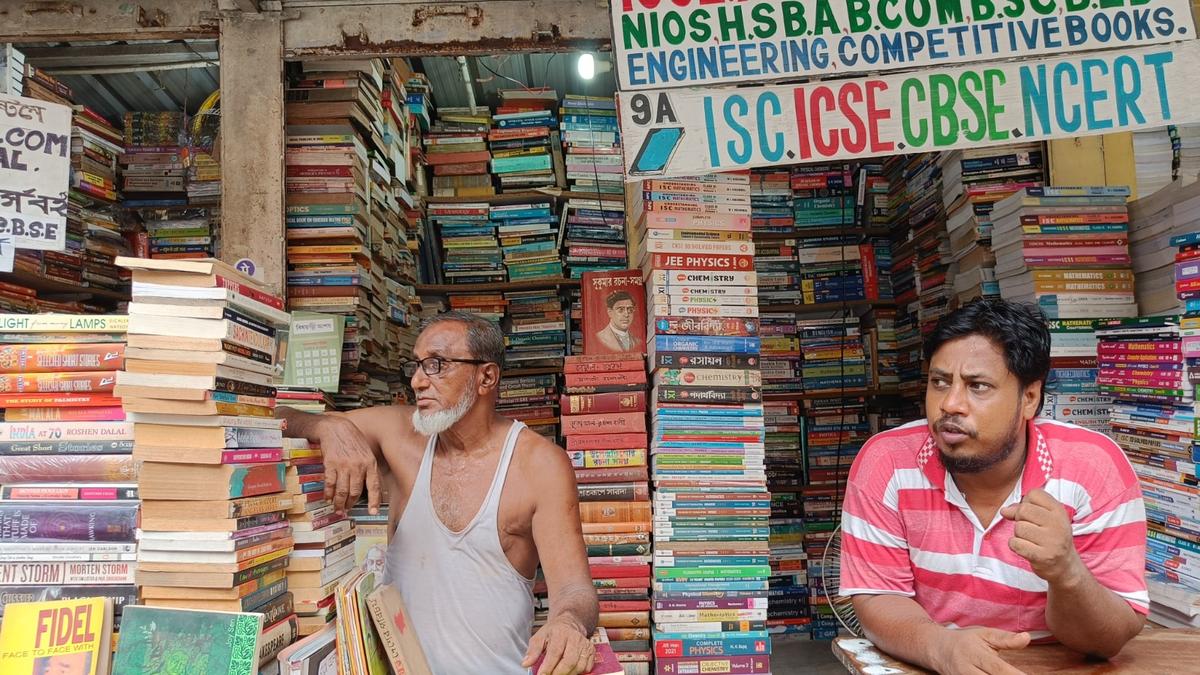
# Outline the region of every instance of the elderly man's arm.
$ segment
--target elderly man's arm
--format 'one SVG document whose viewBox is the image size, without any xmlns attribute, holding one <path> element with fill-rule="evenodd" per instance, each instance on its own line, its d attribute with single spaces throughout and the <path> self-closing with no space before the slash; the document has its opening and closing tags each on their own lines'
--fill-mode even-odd
<svg viewBox="0 0 1200 675">
<path fill-rule="evenodd" d="M 538 675 L 571 675 L 589 671 L 594 663 L 594 647 L 589 640 L 598 622 L 598 600 L 590 575 L 585 546 L 583 542 L 574 472 L 564 451 L 539 437 L 533 449 L 537 468 L 535 492 L 536 505 L 532 523 L 532 533 L 548 588 L 550 612 L 546 625 L 532 638 L 524 666 L 529 667 L 544 651 L 545 657 Z"/>
</svg>

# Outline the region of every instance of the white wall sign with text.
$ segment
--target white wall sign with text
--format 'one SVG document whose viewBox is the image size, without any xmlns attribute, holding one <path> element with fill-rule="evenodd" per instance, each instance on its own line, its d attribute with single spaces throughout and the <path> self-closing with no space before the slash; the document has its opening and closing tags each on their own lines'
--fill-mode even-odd
<svg viewBox="0 0 1200 675">
<path fill-rule="evenodd" d="M 0 94 L 0 234 L 11 236 L 17 248 L 61 251 L 65 249 L 68 202 L 67 195 L 70 177 L 71 125 L 72 111 L 66 106 L 34 99 Z"/>
</svg>

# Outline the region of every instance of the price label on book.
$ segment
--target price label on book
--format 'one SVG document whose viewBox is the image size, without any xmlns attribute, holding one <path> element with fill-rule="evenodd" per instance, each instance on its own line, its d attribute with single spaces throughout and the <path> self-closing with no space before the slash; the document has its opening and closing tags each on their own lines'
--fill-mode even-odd
<svg viewBox="0 0 1200 675">
<path fill-rule="evenodd" d="M 70 181 L 71 127 L 71 109 L 65 106 L 34 99 L 0 94 L 0 234 L 10 235 L 18 247 L 31 249 L 60 251 L 65 249 L 66 220 L 68 207 L 67 193 Z M 85 182 L 91 176 L 82 170 L 76 178 Z"/>
</svg>

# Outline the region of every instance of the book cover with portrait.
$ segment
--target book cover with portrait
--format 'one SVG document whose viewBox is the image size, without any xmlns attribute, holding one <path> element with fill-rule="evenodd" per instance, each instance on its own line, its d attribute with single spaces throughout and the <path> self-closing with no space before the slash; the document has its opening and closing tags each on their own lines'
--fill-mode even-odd
<svg viewBox="0 0 1200 675">
<path fill-rule="evenodd" d="M 600 354 L 639 353 L 645 352 L 646 318 L 644 281 L 639 270 L 621 270 L 604 272 L 587 272 L 582 275 L 582 295 L 584 355 Z"/>
</svg>

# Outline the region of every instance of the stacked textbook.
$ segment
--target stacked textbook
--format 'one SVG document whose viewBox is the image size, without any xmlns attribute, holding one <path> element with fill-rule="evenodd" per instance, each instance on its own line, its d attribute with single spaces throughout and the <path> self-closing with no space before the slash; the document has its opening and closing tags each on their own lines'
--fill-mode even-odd
<svg viewBox="0 0 1200 675">
<path fill-rule="evenodd" d="M 121 258 L 118 263 L 134 273 L 125 369 L 118 377 L 117 393 L 134 428 L 134 458 L 140 461 L 139 490 L 143 511 L 139 537 L 138 584 L 146 606 L 258 612 L 266 615 L 262 645 L 280 648 L 296 636 L 297 624 L 285 574 L 294 541 L 286 512 L 292 505 L 283 453 L 281 422 L 274 417 L 279 330 L 290 322 L 279 298 L 266 292 L 257 282 L 219 261 L 164 261 Z M 277 650 L 260 653 L 262 661 L 273 660 Z"/>
</svg>

